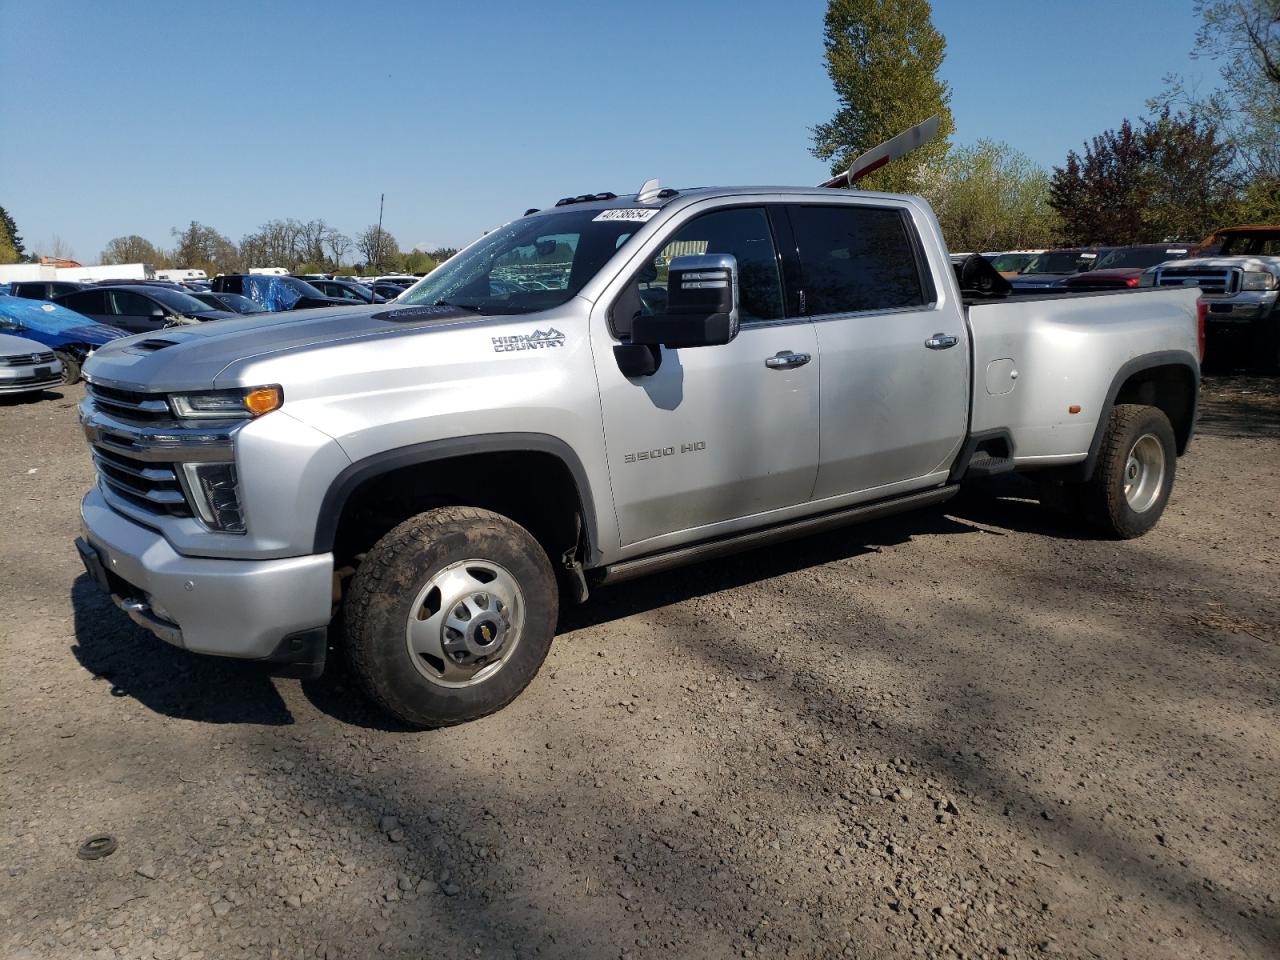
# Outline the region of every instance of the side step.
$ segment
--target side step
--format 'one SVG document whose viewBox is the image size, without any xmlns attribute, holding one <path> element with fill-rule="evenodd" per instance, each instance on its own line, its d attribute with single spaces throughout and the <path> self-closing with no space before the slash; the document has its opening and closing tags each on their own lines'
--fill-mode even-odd
<svg viewBox="0 0 1280 960">
<path fill-rule="evenodd" d="M 993 456 L 983 451 L 978 451 L 969 462 L 965 475 L 965 479 L 988 477 L 1013 471 L 1015 466 L 1014 458 L 1008 457 Z"/>
<path fill-rule="evenodd" d="M 900 512 L 941 503 L 953 497 L 959 489 L 956 484 L 801 519 L 758 530 L 751 531 L 614 564 L 595 571 L 594 585 L 611 584 L 696 562 L 802 537 L 843 526 L 872 520 Z"/>
</svg>

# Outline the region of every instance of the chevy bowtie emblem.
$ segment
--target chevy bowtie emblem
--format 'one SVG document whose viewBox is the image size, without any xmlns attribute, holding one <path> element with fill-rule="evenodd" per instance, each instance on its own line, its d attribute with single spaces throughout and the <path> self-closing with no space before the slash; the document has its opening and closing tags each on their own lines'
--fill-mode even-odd
<svg viewBox="0 0 1280 960">
<path fill-rule="evenodd" d="M 480 631 L 483 640 L 486 644 L 491 642 L 493 638 L 493 632 L 488 624 L 481 624 Z"/>
</svg>

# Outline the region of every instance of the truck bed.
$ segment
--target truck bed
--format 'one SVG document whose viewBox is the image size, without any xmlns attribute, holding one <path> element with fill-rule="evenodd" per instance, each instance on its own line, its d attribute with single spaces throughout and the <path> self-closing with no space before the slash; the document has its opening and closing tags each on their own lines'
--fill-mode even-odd
<svg viewBox="0 0 1280 960">
<path fill-rule="evenodd" d="M 1114 398 L 1117 381 L 1136 360 L 1199 365 L 1198 291 L 1192 288 L 1145 288 L 1131 291 L 1049 292 L 990 299 L 965 299 L 965 315 L 972 343 L 973 383 L 970 434 L 1008 432 L 1015 464 L 1021 469 L 1069 464 L 1086 459 L 1102 412 Z"/>
</svg>

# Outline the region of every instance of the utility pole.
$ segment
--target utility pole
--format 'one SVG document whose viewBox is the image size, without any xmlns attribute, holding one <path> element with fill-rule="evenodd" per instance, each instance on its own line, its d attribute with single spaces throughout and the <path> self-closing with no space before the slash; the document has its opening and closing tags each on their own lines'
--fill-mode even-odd
<svg viewBox="0 0 1280 960">
<path fill-rule="evenodd" d="M 382 232 L 383 210 L 385 195 L 384 193 L 380 195 L 379 215 L 376 240 L 376 250 L 377 262 L 375 265 L 379 274 L 381 271 L 381 255 L 383 251 L 382 240 Z"/>
</svg>

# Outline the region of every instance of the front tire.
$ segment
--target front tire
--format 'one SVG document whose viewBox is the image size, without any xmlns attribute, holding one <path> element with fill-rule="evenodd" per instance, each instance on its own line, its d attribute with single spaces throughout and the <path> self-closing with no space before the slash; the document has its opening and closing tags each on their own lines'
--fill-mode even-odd
<svg viewBox="0 0 1280 960">
<path fill-rule="evenodd" d="M 427 728 L 457 724 L 482 717 L 504 707 L 528 685 L 547 656 L 555 630 L 558 611 L 558 586 L 546 552 L 522 526 L 494 512 L 468 507 L 448 507 L 428 511 L 403 522 L 374 545 L 355 574 L 345 605 L 347 659 L 353 675 L 374 704 L 412 727 Z"/>
<path fill-rule="evenodd" d="M 54 351 L 55 355 L 62 365 L 62 383 L 66 385 L 74 384 L 80 380 L 82 361 L 67 351 Z"/>
<path fill-rule="evenodd" d="M 1077 489 L 1078 503 L 1086 520 L 1101 532 L 1118 539 L 1132 539 L 1143 535 L 1157 523 L 1165 510 L 1174 480 L 1176 465 L 1176 441 L 1168 417 L 1159 408 L 1134 404 L 1121 404 L 1112 409 L 1093 476 Z"/>
</svg>

